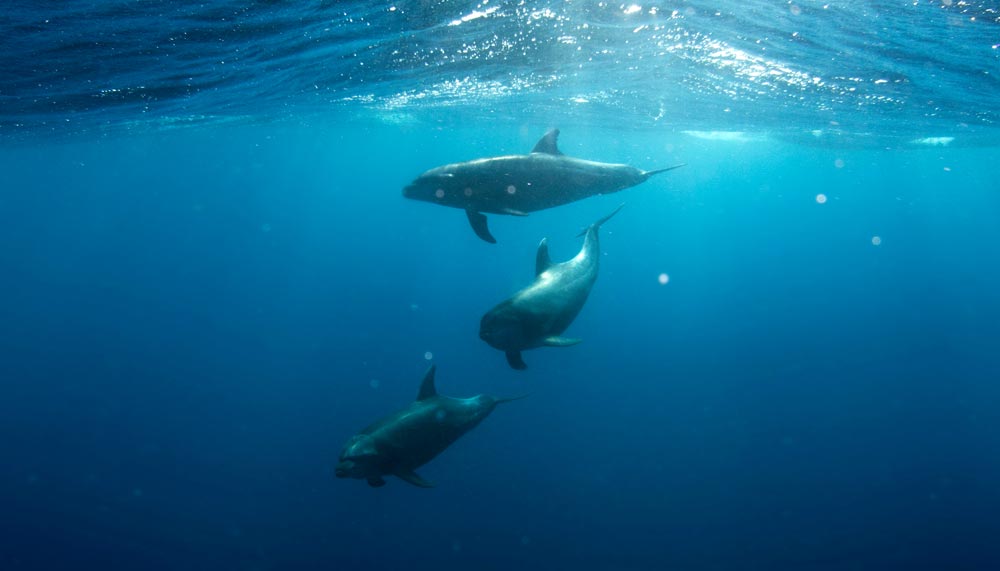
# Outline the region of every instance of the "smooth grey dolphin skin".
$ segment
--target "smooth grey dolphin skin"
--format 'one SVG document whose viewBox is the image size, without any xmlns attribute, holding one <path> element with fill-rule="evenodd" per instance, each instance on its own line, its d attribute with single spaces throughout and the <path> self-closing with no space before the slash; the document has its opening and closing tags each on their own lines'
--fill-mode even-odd
<svg viewBox="0 0 1000 571">
<path fill-rule="evenodd" d="M 349 439 L 342 450 L 335 471 L 335 477 L 365 479 L 372 488 L 385 485 L 384 475 L 394 475 L 416 486 L 427 488 L 434 486 L 418 475 L 415 469 L 430 461 L 464 434 L 476 426 L 493 411 L 496 405 L 521 398 L 499 399 L 485 394 L 463 399 L 442 396 L 437 393 L 434 383 L 436 366 L 431 366 L 426 372 L 415 401 L 404 409 L 380 419 Z"/>
<path fill-rule="evenodd" d="M 649 171 L 644 171 L 628 165 L 596 162 L 569 157 L 562 154 L 557 147 L 559 129 L 551 129 L 540 139 L 530 154 L 486 158 L 441 166 L 423 173 L 403 190 L 404 197 L 448 206 L 465 210 L 474 232 L 482 239 L 491 243 L 497 243 L 489 230 L 485 213 L 525 216 L 530 212 L 558 206 L 592 196 L 619 191 L 639 184 L 656 174 L 678 168 L 682 165 Z"/>
<path fill-rule="evenodd" d="M 560 263 L 552 263 L 548 252 L 547 239 L 542 239 L 536 257 L 536 276 L 535 281 L 486 313 L 481 320 L 480 337 L 493 347 L 505 352 L 507 361 L 512 368 L 522 370 L 527 367 L 522 358 L 521 351 L 543 346 L 565 347 L 579 343 L 581 339 L 567 338 L 560 336 L 580 312 L 598 276 L 600 253 L 598 232 L 601 226 L 625 205 L 621 205 L 611 213 L 592 224 L 581 234 L 586 236 L 580 252 L 573 259 Z"/>
</svg>

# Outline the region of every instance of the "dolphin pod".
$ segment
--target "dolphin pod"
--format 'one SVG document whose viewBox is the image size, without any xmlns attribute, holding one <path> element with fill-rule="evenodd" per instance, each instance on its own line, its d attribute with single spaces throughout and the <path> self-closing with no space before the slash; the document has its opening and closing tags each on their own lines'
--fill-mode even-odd
<svg viewBox="0 0 1000 571">
<path fill-rule="evenodd" d="M 551 129 L 540 139 L 530 154 L 494 157 L 446 165 L 426 171 L 403 190 L 404 197 L 464 209 L 477 237 L 495 244 L 484 213 L 526 216 L 528 212 L 554 207 L 591 196 L 619 191 L 640 184 L 652 176 L 684 165 L 646 171 L 627 165 L 594 162 L 565 156 L 557 148 L 558 129 Z M 434 486 L 415 472 L 488 417 L 499 404 L 524 397 L 502 399 L 482 394 L 463 399 L 439 395 L 435 387 L 435 365 L 426 371 L 416 399 L 404 408 L 379 419 L 347 440 L 334 471 L 337 478 L 365 479 L 371 487 L 383 487 L 389 474 L 424 489 Z M 552 263 L 545 238 L 537 247 L 534 282 L 489 310 L 481 319 L 479 338 L 503 352 L 511 369 L 526 369 L 521 353 L 540 346 L 573 346 L 582 340 L 561 336 L 583 308 L 597 277 L 600 257 L 599 228 L 622 209 L 622 204 L 579 234 L 585 238 L 578 255 L 564 262 Z"/>
<path fill-rule="evenodd" d="M 404 197 L 465 210 L 473 230 L 484 242 L 497 243 L 489 229 L 485 213 L 525 216 L 530 212 L 562 205 L 592 196 L 615 192 L 638 185 L 656 174 L 679 168 L 683 164 L 647 172 L 629 165 L 604 163 L 569 157 L 560 152 L 557 145 L 559 129 L 551 129 L 539 140 L 530 154 L 485 158 L 440 166 L 424 172 L 403 190 Z"/>
</svg>

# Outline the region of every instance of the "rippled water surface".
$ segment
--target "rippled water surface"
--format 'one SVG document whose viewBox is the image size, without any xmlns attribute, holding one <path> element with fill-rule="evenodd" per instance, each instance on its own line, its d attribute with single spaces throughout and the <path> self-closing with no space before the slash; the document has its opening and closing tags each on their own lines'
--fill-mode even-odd
<svg viewBox="0 0 1000 571">
<path fill-rule="evenodd" d="M 170 2 L 143 0 L 77 3 L 43 9 L 30 2 L 11 1 L 0 19 L 0 135 L 11 137 L 52 133 L 149 129 L 221 121 L 270 121 L 303 116 L 375 116 L 386 121 L 469 122 L 474 120 L 613 123 L 623 128 L 705 132 L 765 132 L 813 143 L 838 145 L 931 144 L 994 144 L 1000 113 L 1000 11 L 990 2 L 939 0 L 840 2 L 676 2 L 672 3 L 439 1 L 274 3 L 270 2 Z"/>
</svg>

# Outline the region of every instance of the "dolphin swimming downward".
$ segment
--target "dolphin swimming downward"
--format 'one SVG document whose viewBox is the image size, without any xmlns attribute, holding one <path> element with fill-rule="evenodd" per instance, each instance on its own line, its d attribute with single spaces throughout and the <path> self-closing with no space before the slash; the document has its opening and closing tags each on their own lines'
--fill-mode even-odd
<svg viewBox="0 0 1000 571">
<path fill-rule="evenodd" d="M 509 365 L 514 369 L 523 370 L 526 366 L 521 355 L 522 350 L 545 346 L 565 347 L 579 343 L 581 339 L 565 338 L 560 336 L 580 312 L 598 276 L 600 253 L 598 232 L 601 227 L 625 205 L 621 205 L 612 212 L 589 226 L 581 235 L 585 235 L 584 243 L 579 253 L 572 259 L 561 263 L 553 263 L 550 258 L 546 238 L 540 242 L 536 256 L 536 276 L 535 281 L 486 313 L 481 320 L 480 337 L 490 345 L 504 352 Z"/>
<path fill-rule="evenodd" d="M 365 479 L 372 488 L 385 485 L 384 475 L 394 475 L 414 485 L 427 488 L 433 486 L 414 471 L 438 455 L 464 434 L 475 427 L 495 409 L 496 405 L 521 398 L 500 399 L 487 395 L 482 395 L 461 399 L 438 395 L 434 383 L 436 367 L 431 365 L 425 374 L 416 400 L 406 407 L 377 421 L 350 438 L 341 452 L 335 471 L 335 477 Z"/>
<path fill-rule="evenodd" d="M 628 165 L 596 162 L 565 156 L 557 148 L 559 129 L 551 129 L 539 140 L 530 154 L 493 157 L 440 166 L 422 174 L 403 190 L 404 197 L 464 209 L 476 236 L 490 243 L 497 243 L 489 230 L 485 213 L 525 216 L 530 212 L 554 207 L 592 196 L 615 192 L 640 184 L 654 175 L 683 166 L 679 165 L 647 172 Z"/>
</svg>

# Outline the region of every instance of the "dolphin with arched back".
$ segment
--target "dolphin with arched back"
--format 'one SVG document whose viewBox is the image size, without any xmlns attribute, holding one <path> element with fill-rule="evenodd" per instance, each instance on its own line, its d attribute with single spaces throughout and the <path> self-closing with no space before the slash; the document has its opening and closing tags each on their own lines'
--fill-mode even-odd
<svg viewBox="0 0 1000 571">
<path fill-rule="evenodd" d="M 419 176 L 403 190 L 404 197 L 433 203 L 465 210 L 470 223 L 477 236 L 490 243 L 497 242 L 489 230 L 485 213 L 525 216 L 530 212 L 555 207 L 592 196 L 615 192 L 638 185 L 654 175 L 677 168 L 683 165 L 648 171 L 624 164 L 603 163 L 570 157 L 560 152 L 557 145 L 559 129 L 551 129 L 539 140 L 530 154 L 493 157 L 446 165 L 429 170 Z"/>
<path fill-rule="evenodd" d="M 491 346 L 504 352 L 509 365 L 515 369 L 522 370 L 526 368 L 521 354 L 523 350 L 546 346 L 564 347 L 577 344 L 581 340 L 561 336 L 580 312 L 598 276 L 600 257 L 599 228 L 625 205 L 621 205 L 609 214 L 593 223 L 582 233 L 585 237 L 583 246 L 575 257 L 565 262 L 553 263 L 550 258 L 546 238 L 540 242 L 536 256 L 536 277 L 533 283 L 491 309 L 481 318 L 480 337 Z"/>
</svg>

